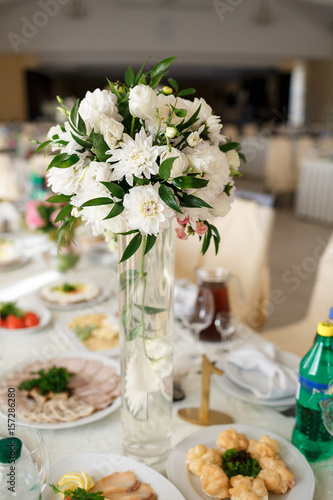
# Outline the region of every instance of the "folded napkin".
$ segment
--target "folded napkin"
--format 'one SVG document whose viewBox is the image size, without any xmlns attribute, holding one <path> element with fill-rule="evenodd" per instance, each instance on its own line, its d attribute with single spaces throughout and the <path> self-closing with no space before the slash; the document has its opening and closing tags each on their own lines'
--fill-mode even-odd
<svg viewBox="0 0 333 500">
<path fill-rule="evenodd" d="M 248 343 L 226 355 L 225 361 L 225 372 L 229 379 L 250 391 L 259 399 L 278 399 L 295 395 L 298 378 L 298 358 L 290 353 L 280 350 L 272 343 L 265 343 L 258 345 Z"/>
</svg>

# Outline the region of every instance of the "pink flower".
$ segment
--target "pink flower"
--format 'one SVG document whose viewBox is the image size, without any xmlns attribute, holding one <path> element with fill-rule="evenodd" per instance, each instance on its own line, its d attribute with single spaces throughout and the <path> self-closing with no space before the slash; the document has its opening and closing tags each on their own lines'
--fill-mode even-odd
<svg viewBox="0 0 333 500">
<path fill-rule="evenodd" d="M 186 234 L 185 229 L 183 225 L 180 225 L 175 229 L 177 238 L 181 239 L 182 240 L 186 240 L 188 239 L 188 235 Z"/>
<path fill-rule="evenodd" d="M 180 226 L 183 226 L 189 223 L 189 217 L 184 218 L 183 220 L 181 220 L 177 218 L 177 221 Z"/>
<path fill-rule="evenodd" d="M 39 201 L 30 200 L 26 205 L 26 221 L 28 226 L 31 230 L 43 228 L 45 226 L 45 222 L 40 215 L 40 214 L 38 210 L 38 205 L 39 207 L 40 203 Z"/>
<path fill-rule="evenodd" d="M 207 232 L 208 228 L 206 224 L 204 222 L 200 221 L 201 222 L 196 222 L 196 224 L 195 233 L 196 233 L 200 236 L 202 236 Z"/>
</svg>

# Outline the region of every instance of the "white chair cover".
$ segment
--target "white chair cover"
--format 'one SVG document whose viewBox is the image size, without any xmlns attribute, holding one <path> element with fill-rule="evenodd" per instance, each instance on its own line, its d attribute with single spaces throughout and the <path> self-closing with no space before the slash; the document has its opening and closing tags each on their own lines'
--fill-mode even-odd
<svg viewBox="0 0 333 500">
<path fill-rule="evenodd" d="M 315 283 L 307 313 L 304 319 L 286 326 L 270 330 L 262 334 L 268 340 L 274 342 L 283 349 L 290 351 L 302 356 L 310 349 L 314 339 L 318 322 L 328 320 L 329 310 L 333 305 L 333 232 L 324 251 L 323 249 L 325 242 L 319 240 L 312 257 L 320 260 Z"/>
<path fill-rule="evenodd" d="M 8 153 L 0 153 L 0 200 L 12 201 L 18 199 L 20 194 L 18 187 L 18 181 L 17 176 L 15 170 L 15 166 L 13 161 Z"/>
<path fill-rule="evenodd" d="M 279 136 L 271 138 L 268 147 L 265 166 L 264 179 L 265 188 L 275 194 L 286 193 L 290 193 L 294 191 L 296 186 L 297 178 L 296 166 L 293 160 L 292 149 L 292 145 L 291 140 L 287 137 Z"/>
</svg>

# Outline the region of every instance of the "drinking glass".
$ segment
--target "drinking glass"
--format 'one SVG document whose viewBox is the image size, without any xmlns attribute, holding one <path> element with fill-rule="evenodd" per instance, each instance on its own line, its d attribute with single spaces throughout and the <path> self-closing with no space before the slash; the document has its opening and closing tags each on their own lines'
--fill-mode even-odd
<svg viewBox="0 0 333 500">
<path fill-rule="evenodd" d="M 333 464 L 325 464 L 319 466 L 316 470 L 316 479 L 320 487 L 329 493 L 333 495 Z M 322 416 L 324 425 L 327 431 L 333 436 L 333 396 L 330 397 L 319 402 L 322 412 Z"/>
<path fill-rule="evenodd" d="M 210 289 L 205 288 L 201 288 L 199 291 L 196 299 L 186 311 L 183 320 L 185 325 L 190 331 L 193 335 L 195 342 L 196 347 L 199 352 L 199 335 L 201 331 L 211 324 L 214 316 L 215 310 L 214 296 Z"/>
<path fill-rule="evenodd" d="M 231 337 L 235 334 L 236 330 L 236 321 L 232 313 L 228 312 L 221 312 L 216 314 L 215 319 L 215 326 L 221 337 L 221 342 L 227 344 Z"/>
<path fill-rule="evenodd" d="M 40 500 L 41 498 L 41 493 L 45 488 L 49 470 L 49 462 L 46 447 L 41 433 L 36 429 L 32 427 L 16 424 L 16 427 L 14 431 L 8 431 L 8 429 L 4 429 L 0 431 L 0 438 L 4 438 L 13 437 L 12 432 L 14 432 L 14 437 L 20 439 L 22 443 L 21 458 L 34 464 L 38 472 L 40 485 Z"/>
</svg>

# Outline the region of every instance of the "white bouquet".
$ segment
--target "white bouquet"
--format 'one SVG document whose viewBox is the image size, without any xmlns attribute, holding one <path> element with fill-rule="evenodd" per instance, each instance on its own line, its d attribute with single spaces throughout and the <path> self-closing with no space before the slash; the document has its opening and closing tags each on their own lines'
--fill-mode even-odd
<svg viewBox="0 0 333 500">
<path fill-rule="evenodd" d="M 189 235 L 198 234 L 202 241 L 202 253 L 206 252 L 213 237 L 217 253 L 220 238 L 217 229 L 210 221 L 219 216 L 224 216 L 229 211 L 234 189 L 233 177 L 240 175 L 238 170 L 242 156 L 238 143 L 228 141 L 221 133 L 222 126 L 220 117 L 215 114 L 203 98 L 191 100 L 184 97 L 196 93 L 194 89 L 179 90 L 177 82 L 169 77 L 169 86 L 159 87 L 160 82 L 174 58 L 170 57 L 158 63 L 148 72 L 143 65 L 136 75 L 131 67 L 126 70 L 125 83 L 108 81 L 110 89 L 88 92 L 82 101 L 77 101 L 70 111 L 58 97 L 61 108 L 67 119 L 63 125 L 52 127 L 48 134 L 48 140 L 38 146 L 37 152 L 47 148 L 54 156 L 48 168 L 48 184 L 56 195 L 47 200 L 51 203 L 65 203 L 55 222 L 61 221 L 60 239 L 71 226 L 77 217 L 92 225 L 96 234 L 104 234 L 108 240 L 118 234 L 133 233 L 133 237 L 124 252 L 121 262 L 132 256 L 143 243 L 145 254 L 152 248 L 158 234 L 171 225 L 174 218 L 179 222 L 175 232 L 180 239 L 187 239 Z"/>
</svg>

